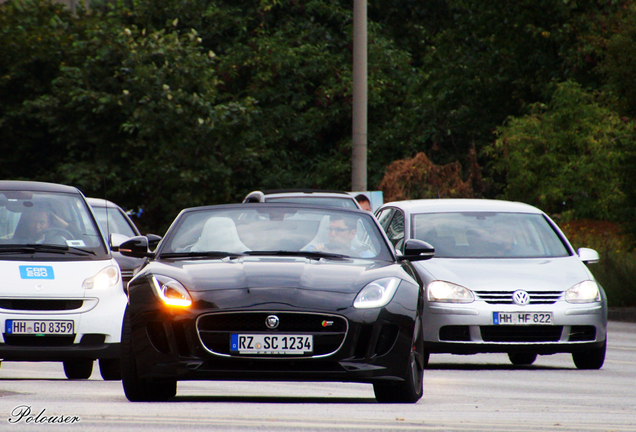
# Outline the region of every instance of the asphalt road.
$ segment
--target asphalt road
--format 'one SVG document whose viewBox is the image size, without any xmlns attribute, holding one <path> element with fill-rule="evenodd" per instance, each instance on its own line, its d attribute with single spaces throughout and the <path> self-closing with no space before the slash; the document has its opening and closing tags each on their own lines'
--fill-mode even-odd
<svg viewBox="0 0 636 432">
<path fill-rule="evenodd" d="M 575 368 L 569 355 L 563 354 L 540 357 L 533 366 L 513 367 L 504 354 L 465 356 L 433 355 L 425 376 L 425 396 L 416 404 L 380 404 L 375 402 L 371 385 L 331 383 L 179 382 L 177 398 L 165 403 L 130 403 L 125 399 L 120 382 L 102 382 L 96 367 L 89 381 L 70 381 L 65 379 L 61 363 L 3 363 L 0 369 L 0 430 L 10 432 L 43 430 L 62 431 L 166 431 L 171 430 L 302 431 L 526 431 L 636 431 L 636 323 L 610 322 L 608 352 L 605 366 L 599 371 L 582 371 Z"/>
</svg>

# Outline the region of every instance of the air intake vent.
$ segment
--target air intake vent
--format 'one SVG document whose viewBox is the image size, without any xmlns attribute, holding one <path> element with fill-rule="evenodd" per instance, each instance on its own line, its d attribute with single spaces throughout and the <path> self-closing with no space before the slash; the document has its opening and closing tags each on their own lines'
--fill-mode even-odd
<svg viewBox="0 0 636 432">
<path fill-rule="evenodd" d="M 33 311 L 44 311 L 67 310 L 71 310 L 80 309 L 83 305 L 83 300 L 69 300 L 47 299 L 0 299 L 0 308 L 10 310 Z"/>
</svg>

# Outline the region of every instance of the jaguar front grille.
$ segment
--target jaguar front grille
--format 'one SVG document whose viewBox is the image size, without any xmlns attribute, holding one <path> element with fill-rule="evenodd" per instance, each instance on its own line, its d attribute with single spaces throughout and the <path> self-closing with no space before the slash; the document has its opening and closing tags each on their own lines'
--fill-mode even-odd
<svg viewBox="0 0 636 432">
<path fill-rule="evenodd" d="M 261 358 L 322 357 L 336 352 L 342 345 L 346 337 L 348 329 L 348 321 L 343 317 L 329 314 L 294 312 L 230 312 L 209 314 L 200 317 L 197 321 L 197 330 L 199 338 L 206 349 L 212 353 L 224 356 L 232 356 L 247 357 L 251 355 L 242 355 L 230 351 L 231 334 L 258 334 L 313 335 L 313 353 L 301 354 L 277 354 L 257 355 Z M 279 324 L 275 329 L 269 329 L 266 324 L 267 318 L 272 315 L 278 316 Z"/>
</svg>

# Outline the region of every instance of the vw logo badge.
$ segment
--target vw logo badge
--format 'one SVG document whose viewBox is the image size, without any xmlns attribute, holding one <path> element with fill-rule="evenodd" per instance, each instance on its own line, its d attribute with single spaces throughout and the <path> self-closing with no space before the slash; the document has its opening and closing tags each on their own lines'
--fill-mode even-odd
<svg viewBox="0 0 636 432">
<path fill-rule="evenodd" d="M 513 293 L 513 302 L 518 305 L 524 305 L 528 304 L 530 300 L 530 296 L 527 292 L 522 290 L 518 290 Z"/>
<path fill-rule="evenodd" d="M 269 315 L 266 319 L 266 326 L 270 329 L 274 329 L 278 327 L 280 322 L 278 317 L 275 315 Z"/>
</svg>

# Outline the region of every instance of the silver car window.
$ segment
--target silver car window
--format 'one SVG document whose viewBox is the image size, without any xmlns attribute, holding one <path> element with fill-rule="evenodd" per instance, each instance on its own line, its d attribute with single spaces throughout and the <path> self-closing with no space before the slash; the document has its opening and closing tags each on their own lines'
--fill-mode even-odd
<svg viewBox="0 0 636 432">
<path fill-rule="evenodd" d="M 439 213 L 417 214 L 412 216 L 412 237 L 431 243 L 435 248 L 435 258 L 542 258 L 568 256 L 569 251 L 557 233 L 541 214 L 508 213 Z"/>
<path fill-rule="evenodd" d="M 101 226 L 108 236 L 111 233 L 116 233 L 125 235 L 128 237 L 134 237 L 136 234 L 122 213 L 116 208 L 108 208 L 108 213 L 106 207 L 93 207 L 93 211 Z"/>
</svg>

